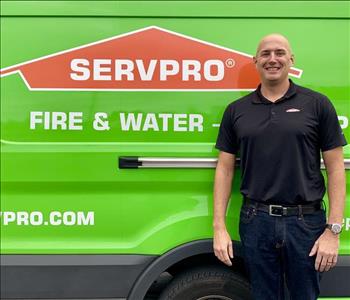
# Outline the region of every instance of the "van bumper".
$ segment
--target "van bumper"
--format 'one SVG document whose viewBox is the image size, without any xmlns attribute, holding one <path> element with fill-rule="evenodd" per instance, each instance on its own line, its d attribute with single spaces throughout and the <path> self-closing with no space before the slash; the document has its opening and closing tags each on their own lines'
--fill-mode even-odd
<svg viewBox="0 0 350 300">
<path fill-rule="evenodd" d="M 126 299 L 134 283 L 139 275 L 157 256 L 145 255 L 1 255 L 1 299 L 22 298 L 41 298 L 45 299 L 54 298 L 122 298 Z"/>
</svg>

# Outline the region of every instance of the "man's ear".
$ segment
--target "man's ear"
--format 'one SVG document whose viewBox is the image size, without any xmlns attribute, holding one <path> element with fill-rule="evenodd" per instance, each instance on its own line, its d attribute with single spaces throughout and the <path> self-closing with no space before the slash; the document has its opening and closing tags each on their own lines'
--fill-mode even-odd
<svg viewBox="0 0 350 300">
<path fill-rule="evenodd" d="M 257 60 L 255 56 L 253 58 L 253 62 L 255 65 L 256 67 Z"/>
<path fill-rule="evenodd" d="M 292 67 L 294 64 L 295 59 L 294 54 L 291 54 L 291 59 L 290 57 L 291 63 Z"/>
</svg>

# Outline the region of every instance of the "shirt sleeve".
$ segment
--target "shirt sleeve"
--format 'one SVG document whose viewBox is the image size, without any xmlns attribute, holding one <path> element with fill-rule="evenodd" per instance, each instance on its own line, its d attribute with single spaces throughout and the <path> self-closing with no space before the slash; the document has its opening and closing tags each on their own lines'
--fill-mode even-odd
<svg viewBox="0 0 350 300">
<path fill-rule="evenodd" d="M 319 120 L 320 138 L 320 147 L 322 152 L 333 149 L 340 146 L 346 146 L 347 142 L 340 126 L 336 111 L 333 105 L 330 100 L 325 96 L 320 103 L 321 104 Z"/>
<path fill-rule="evenodd" d="M 233 127 L 234 109 L 232 105 L 231 103 L 231 105 L 227 106 L 222 118 L 216 143 L 215 147 L 221 151 L 222 151 L 233 154 L 237 154 L 239 147 L 237 137 Z"/>
</svg>

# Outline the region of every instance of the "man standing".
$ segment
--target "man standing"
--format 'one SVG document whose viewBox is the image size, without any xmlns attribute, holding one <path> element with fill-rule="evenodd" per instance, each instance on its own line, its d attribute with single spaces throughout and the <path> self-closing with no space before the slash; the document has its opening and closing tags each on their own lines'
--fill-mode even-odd
<svg viewBox="0 0 350 300">
<path fill-rule="evenodd" d="M 220 152 L 216 170 L 214 192 L 214 253 L 223 262 L 230 266 L 234 254 L 231 240 L 225 225 L 225 218 L 228 201 L 230 197 L 236 155 L 240 153 L 241 183 L 240 191 L 244 198 L 241 210 L 239 230 L 243 248 L 245 262 L 250 278 L 253 297 L 257 300 L 265 300 L 284 299 L 284 279 L 293 300 L 310 300 L 317 299 L 319 292 L 320 273 L 333 267 L 337 261 L 340 234 L 345 201 L 345 179 L 342 147 L 347 143 L 341 131 L 335 110 L 330 101 L 323 95 L 308 89 L 298 86 L 288 79 L 288 73 L 294 62 L 294 58 L 288 40 L 280 34 L 272 34 L 263 38 L 259 43 L 254 61 L 261 80 L 257 90 L 229 105 L 224 112 L 216 145 Z M 327 170 L 329 204 L 328 225 L 322 204 L 325 188 L 324 179 L 320 171 L 320 150 Z"/>
</svg>

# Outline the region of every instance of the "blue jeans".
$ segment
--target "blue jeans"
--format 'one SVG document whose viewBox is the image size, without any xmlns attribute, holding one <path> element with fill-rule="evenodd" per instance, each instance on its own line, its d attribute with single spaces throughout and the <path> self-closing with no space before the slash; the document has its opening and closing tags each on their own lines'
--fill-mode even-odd
<svg viewBox="0 0 350 300">
<path fill-rule="evenodd" d="M 290 296 L 292 300 L 312 300 L 317 299 L 320 291 L 320 272 L 316 271 L 314 266 L 316 256 L 309 257 L 309 253 L 318 237 L 324 232 L 326 221 L 325 211 L 322 209 L 311 214 L 295 216 L 270 216 L 267 212 L 258 211 L 252 203 L 248 205 L 243 205 L 241 209 L 239 230 L 243 248 L 245 264 L 250 278 L 252 290 L 253 299 L 258 300 L 282 300 L 286 298 L 285 289 L 285 282 L 287 286 Z"/>
</svg>

